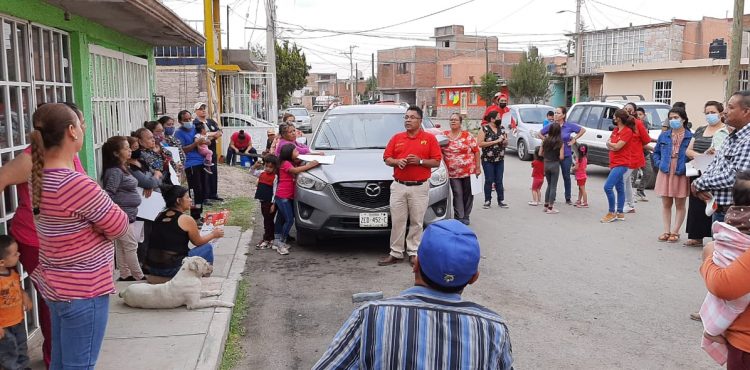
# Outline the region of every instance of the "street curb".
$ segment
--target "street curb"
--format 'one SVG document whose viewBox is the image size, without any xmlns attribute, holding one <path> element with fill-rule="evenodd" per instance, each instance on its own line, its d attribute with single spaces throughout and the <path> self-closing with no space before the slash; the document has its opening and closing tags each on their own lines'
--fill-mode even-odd
<svg viewBox="0 0 750 370">
<path fill-rule="evenodd" d="M 216 370 L 220 368 L 228 334 L 232 313 L 232 309 L 228 308 L 215 308 L 213 316 L 209 325 L 195 369 L 200 370 Z M 237 295 L 237 287 L 245 268 L 249 246 L 246 244 L 251 240 L 253 232 L 253 228 L 251 227 L 240 235 L 237 248 L 226 280 L 222 284 L 223 294 L 218 298 L 223 301 L 235 302 Z"/>
</svg>

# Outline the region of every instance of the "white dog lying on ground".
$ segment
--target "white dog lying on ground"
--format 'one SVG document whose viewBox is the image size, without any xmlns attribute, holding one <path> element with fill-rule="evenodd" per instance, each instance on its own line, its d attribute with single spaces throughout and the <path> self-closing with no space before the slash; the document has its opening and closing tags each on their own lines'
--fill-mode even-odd
<svg viewBox="0 0 750 370">
<path fill-rule="evenodd" d="M 201 277 L 213 272 L 213 268 L 203 257 L 187 257 L 182 260 L 182 265 L 178 273 L 168 282 L 161 284 L 131 284 L 120 292 L 119 296 L 124 299 L 125 304 L 131 307 L 142 308 L 174 308 L 184 305 L 189 309 L 196 309 L 212 307 L 234 307 L 233 303 L 216 300 L 201 300 L 201 298 L 221 295 L 221 290 L 201 292 Z"/>
</svg>

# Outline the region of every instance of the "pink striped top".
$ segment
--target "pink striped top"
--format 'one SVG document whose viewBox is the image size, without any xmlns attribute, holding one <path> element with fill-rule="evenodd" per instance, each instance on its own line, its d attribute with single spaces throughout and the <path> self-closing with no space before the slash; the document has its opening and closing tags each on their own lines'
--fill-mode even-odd
<svg viewBox="0 0 750 370">
<path fill-rule="evenodd" d="M 45 169 L 39 219 L 36 224 L 40 245 L 39 265 L 32 274 L 32 279 L 37 285 L 43 297 L 53 301 L 64 301 L 97 297 L 106 294 L 114 293 L 113 270 L 113 241 L 126 233 L 128 225 L 128 217 L 94 181 L 87 176 L 68 169 Z"/>
</svg>

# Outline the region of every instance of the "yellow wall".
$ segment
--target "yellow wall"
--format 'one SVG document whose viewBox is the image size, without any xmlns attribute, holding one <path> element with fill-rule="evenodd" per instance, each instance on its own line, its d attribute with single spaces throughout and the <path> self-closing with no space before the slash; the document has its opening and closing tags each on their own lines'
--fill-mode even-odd
<svg viewBox="0 0 750 370">
<path fill-rule="evenodd" d="M 642 94 L 647 101 L 653 101 L 653 85 L 655 80 L 672 80 L 672 103 L 679 101 L 685 102 L 688 116 L 694 127 L 706 125 L 703 115 L 703 107 L 706 101 L 713 100 L 723 102 L 726 77 L 726 67 L 711 66 L 713 67 L 688 68 L 664 70 L 605 72 L 603 89 L 605 94 Z"/>
</svg>

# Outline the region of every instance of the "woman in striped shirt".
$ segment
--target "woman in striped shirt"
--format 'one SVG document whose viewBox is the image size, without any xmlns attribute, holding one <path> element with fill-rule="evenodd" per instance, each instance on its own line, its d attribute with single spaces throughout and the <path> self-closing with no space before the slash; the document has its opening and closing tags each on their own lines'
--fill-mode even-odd
<svg viewBox="0 0 750 370">
<path fill-rule="evenodd" d="M 50 369 L 69 368 L 94 369 L 103 339 L 108 315 L 109 294 L 114 293 L 113 272 L 113 241 L 127 233 L 128 217 L 92 179 L 75 171 L 74 158 L 82 146 L 83 132 L 81 123 L 73 110 L 63 104 L 44 104 L 33 115 L 34 130 L 31 134 L 32 150 L 32 201 L 40 244 L 39 265 L 31 275 L 50 309 L 52 325 L 52 356 Z"/>
</svg>

